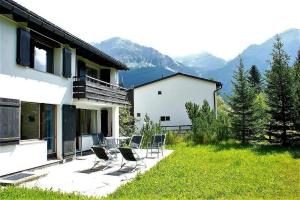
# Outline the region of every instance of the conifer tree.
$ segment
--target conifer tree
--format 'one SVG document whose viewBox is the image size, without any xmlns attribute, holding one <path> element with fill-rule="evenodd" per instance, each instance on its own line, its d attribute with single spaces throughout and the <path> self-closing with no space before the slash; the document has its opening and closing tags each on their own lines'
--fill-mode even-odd
<svg viewBox="0 0 300 200">
<path fill-rule="evenodd" d="M 240 58 L 238 67 L 237 71 L 234 72 L 232 84 L 233 84 L 233 95 L 229 99 L 229 103 L 231 107 L 232 111 L 231 113 L 233 130 L 236 137 L 238 139 L 244 144 L 248 143 L 254 134 L 254 125 L 255 121 L 254 116 L 254 102 L 255 96 L 253 91 L 250 86 L 246 73 L 244 69 L 244 66 L 242 58 Z"/>
<path fill-rule="evenodd" d="M 254 90 L 256 94 L 259 94 L 262 90 L 262 84 L 261 75 L 257 67 L 255 66 L 257 65 L 252 65 L 249 71 L 248 82 L 249 80 L 250 85 Z"/>
<path fill-rule="evenodd" d="M 296 129 L 299 131 L 300 131 L 300 49 L 298 52 L 298 57 L 297 57 L 293 67 L 293 88 L 294 106 L 294 113 L 295 121 L 294 119 Z"/>
<path fill-rule="evenodd" d="M 278 35 L 276 36 L 271 55 L 272 59 L 270 63 L 271 69 L 267 71 L 266 75 L 267 87 L 266 86 L 267 103 L 270 108 L 271 121 L 269 129 L 275 136 L 280 139 L 282 145 L 287 145 L 287 132 L 293 125 L 293 102 L 292 81 L 291 70 L 288 65 L 289 61 L 289 57 L 283 48 L 283 43 Z"/>
</svg>

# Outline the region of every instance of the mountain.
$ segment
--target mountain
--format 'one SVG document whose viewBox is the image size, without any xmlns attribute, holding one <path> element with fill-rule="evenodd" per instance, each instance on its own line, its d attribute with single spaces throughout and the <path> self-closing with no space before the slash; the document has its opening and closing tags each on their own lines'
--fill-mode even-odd
<svg viewBox="0 0 300 200">
<path fill-rule="evenodd" d="M 152 48 L 143 46 L 121 38 L 115 37 L 93 45 L 108 54 L 127 64 L 131 70 L 127 71 L 120 71 L 120 80 L 126 88 L 134 86 L 178 72 L 181 72 L 201 76 L 205 78 L 217 80 L 223 83 L 222 93 L 231 94 L 231 82 L 233 71 L 235 70 L 238 63 L 238 56 L 227 62 L 208 53 L 204 53 L 196 55 L 191 55 L 173 59 Z M 268 62 L 271 58 L 272 47 L 275 35 L 262 43 L 250 45 L 240 54 L 243 59 L 246 69 L 249 69 L 252 65 L 256 65 L 262 74 L 271 67 Z M 291 58 L 290 63 L 291 65 L 294 61 L 297 53 L 300 47 L 300 29 L 290 29 L 279 34 L 284 44 L 284 48 Z"/>
<path fill-rule="evenodd" d="M 191 55 L 189 55 L 181 57 L 173 58 L 177 61 L 188 67 L 192 68 L 193 69 L 200 75 L 207 71 L 216 70 L 221 68 L 225 66 L 226 62 L 224 59 L 217 57 L 207 52 L 204 53 Z"/>
<path fill-rule="evenodd" d="M 240 54 L 244 62 L 245 68 L 248 69 L 253 65 L 256 65 L 262 74 L 268 69 L 270 68 L 269 62 L 268 62 L 271 58 L 271 53 L 275 35 L 261 44 L 251 45 L 247 48 Z M 202 75 L 207 78 L 212 78 L 219 81 L 223 82 L 223 93 L 231 94 L 231 82 L 233 71 L 235 70 L 239 60 L 239 55 L 233 59 L 227 62 L 225 66 L 222 68 L 215 70 L 207 71 Z M 300 29 L 290 29 L 286 31 L 279 34 L 281 39 L 284 44 L 284 48 L 290 57 L 290 65 L 292 65 L 296 58 L 297 52 L 300 48 Z"/>
<path fill-rule="evenodd" d="M 166 76 L 172 74 L 176 72 L 181 72 L 190 74 L 195 75 L 196 73 L 193 69 L 189 68 L 178 62 L 174 61 L 170 56 L 164 55 L 158 51 L 150 47 L 146 47 L 122 38 L 116 37 L 103 41 L 100 43 L 94 43 L 93 45 L 101 50 L 106 53 L 110 55 L 124 63 L 131 69 L 127 71 L 120 71 L 119 75 L 120 80 L 125 87 L 130 87 L 134 86 Z"/>
</svg>

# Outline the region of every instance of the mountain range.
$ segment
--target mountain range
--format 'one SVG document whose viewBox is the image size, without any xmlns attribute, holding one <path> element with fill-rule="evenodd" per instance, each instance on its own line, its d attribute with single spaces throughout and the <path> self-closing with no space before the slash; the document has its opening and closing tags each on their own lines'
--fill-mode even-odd
<svg viewBox="0 0 300 200">
<path fill-rule="evenodd" d="M 263 74 L 270 66 L 268 62 L 271 58 L 272 47 L 275 35 L 260 44 L 253 44 L 248 47 L 233 59 L 226 62 L 224 59 L 215 56 L 207 52 L 198 54 L 172 58 L 150 47 L 146 47 L 128 40 L 117 37 L 112 38 L 99 43 L 93 43 L 94 46 L 124 63 L 131 69 L 129 71 L 120 71 L 120 82 L 126 87 L 131 87 L 172 74 L 176 72 L 181 72 L 216 80 L 223 83 L 222 93 L 230 94 L 231 90 L 231 81 L 233 72 L 236 68 L 240 56 L 242 57 L 246 69 L 249 69 L 252 65 L 256 65 Z M 291 56 L 290 65 L 294 62 L 295 58 L 300 47 L 300 29 L 290 29 L 278 34 L 284 44 L 284 49 Z"/>
</svg>

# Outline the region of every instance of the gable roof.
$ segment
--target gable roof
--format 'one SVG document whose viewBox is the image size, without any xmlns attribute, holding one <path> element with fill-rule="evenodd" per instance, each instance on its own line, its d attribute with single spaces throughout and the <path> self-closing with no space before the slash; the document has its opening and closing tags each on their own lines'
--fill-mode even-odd
<svg viewBox="0 0 300 200">
<path fill-rule="evenodd" d="M 17 22 L 26 22 L 29 28 L 38 32 L 61 43 L 65 44 L 69 44 L 71 48 L 75 48 L 78 55 L 80 55 L 96 63 L 98 63 L 120 70 L 128 70 L 127 66 L 116 59 L 106 54 L 90 44 L 84 41 L 61 28 L 57 26 L 38 15 L 17 3 L 11 0 L 0 0 L 0 14 L 11 14 L 13 18 L 12 19 Z"/>
<path fill-rule="evenodd" d="M 191 75 L 179 72 L 177 73 L 175 73 L 171 75 L 163 77 L 162 78 L 151 81 L 137 86 L 132 89 L 136 89 L 147 85 L 161 81 L 167 79 L 180 75 L 183 76 L 194 79 L 205 81 L 209 82 L 214 83 L 216 84 L 218 88 L 222 86 L 222 83 L 217 81 L 207 79 Z"/>
</svg>

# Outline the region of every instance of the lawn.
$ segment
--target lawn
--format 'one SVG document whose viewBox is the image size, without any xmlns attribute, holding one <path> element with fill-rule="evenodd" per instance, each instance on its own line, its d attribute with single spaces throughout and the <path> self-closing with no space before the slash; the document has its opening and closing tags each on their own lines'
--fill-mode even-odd
<svg viewBox="0 0 300 200">
<path fill-rule="evenodd" d="M 183 198 L 194 199 L 198 198 L 209 199 L 221 198 L 228 199 L 300 199 L 300 149 L 292 150 L 283 147 L 263 145 L 243 147 L 237 144 L 212 145 L 198 146 L 188 146 L 185 144 L 174 146 L 175 152 L 162 161 L 148 172 L 143 175 L 139 175 L 136 179 L 120 188 L 114 193 L 107 197 L 107 199 L 173 199 Z M 57 199 L 58 197 L 68 199 L 85 199 L 85 197 L 70 195 L 62 195 L 55 192 L 14 188 L 0 189 L 0 199 L 50 199 Z"/>
</svg>

